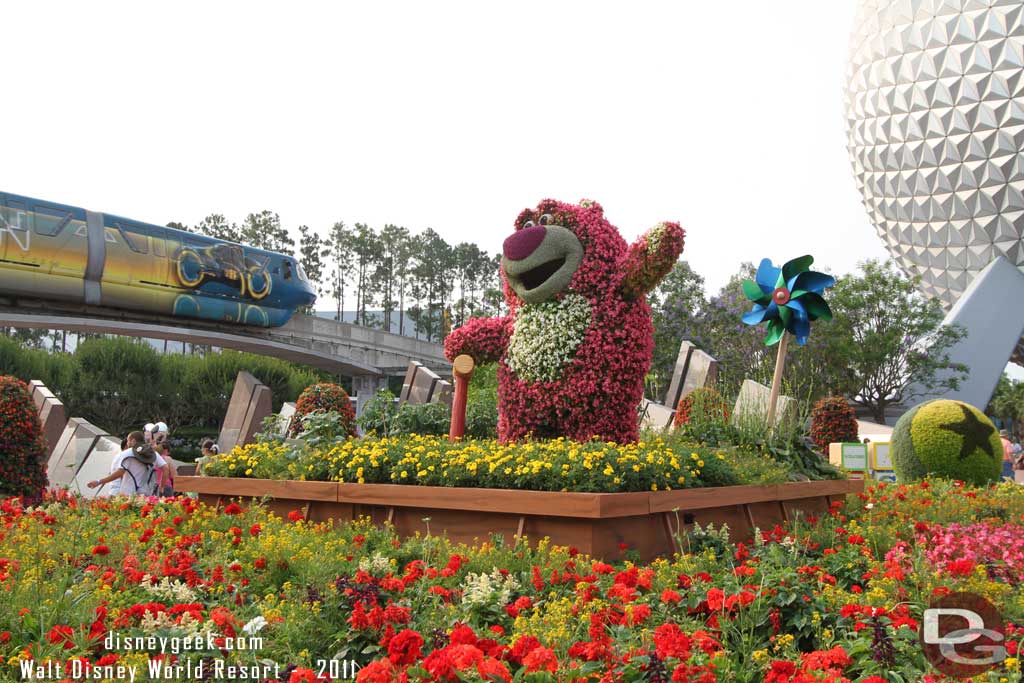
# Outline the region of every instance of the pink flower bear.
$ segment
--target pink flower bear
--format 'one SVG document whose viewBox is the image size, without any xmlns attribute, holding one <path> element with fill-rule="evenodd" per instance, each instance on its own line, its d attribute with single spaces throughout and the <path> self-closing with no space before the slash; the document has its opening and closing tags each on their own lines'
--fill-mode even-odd
<svg viewBox="0 0 1024 683">
<path fill-rule="evenodd" d="M 447 337 L 444 346 L 448 360 L 467 353 L 479 364 L 498 361 L 499 397 L 498 435 L 501 441 L 564 436 L 574 441 L 603 440 L 626 443 L 638 440 L 638 406 L 643 396 L 643 380 L 649 369 L 653 347 L 653 327 L 645 295 L 671 270 L 683 248 L 684 232 L 677 223 L 659 223 L 630 246 L 604 216 L 602 207 L 591 200 L 572 205 L 549 199 L 521 212 L 515 223 L 515 232 L 504 241 L 502 264 L 505 296 L 510 310 L 509 316 L 470 320 Z"/>
</svg>

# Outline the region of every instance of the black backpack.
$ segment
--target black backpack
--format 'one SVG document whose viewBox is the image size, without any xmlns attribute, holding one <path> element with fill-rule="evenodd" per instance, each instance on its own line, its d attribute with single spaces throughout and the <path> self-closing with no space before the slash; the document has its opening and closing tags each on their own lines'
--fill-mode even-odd
<svg viewBox="0 0 1024 683">
<path fill-rule="evenodd" d="M 131 455 L 123 458 L 122 463 L 130 459 L 140 463 L 146 468 L 146 476 L 144 484 L 145 490 L 139 485 L 139 482 L 128 468 L 124 467 L 125 472 L 133 479 L 136 494 L 151 495 L 155 492 L 155 488 L 153 484 L 153 477 L 155 470 L 155 463 L 144 463 L 135 456 Z"/>
</svg>

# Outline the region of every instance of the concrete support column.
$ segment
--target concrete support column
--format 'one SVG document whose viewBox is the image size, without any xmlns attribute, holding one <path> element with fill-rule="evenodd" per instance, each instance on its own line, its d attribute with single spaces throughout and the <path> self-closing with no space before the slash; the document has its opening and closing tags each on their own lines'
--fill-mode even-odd
<svg viewBox="0 0 1024 683">
<path fill-rule="evenodd" d="M 362 414 L 363 409 L 367 401 L 374 396 L 379 389 L 386 388 L 388 381 L 386 375 L 359 375 L 352 378 L 352 385 L 356 400 L 356 410 L 357 416 Z"/>
</svg>

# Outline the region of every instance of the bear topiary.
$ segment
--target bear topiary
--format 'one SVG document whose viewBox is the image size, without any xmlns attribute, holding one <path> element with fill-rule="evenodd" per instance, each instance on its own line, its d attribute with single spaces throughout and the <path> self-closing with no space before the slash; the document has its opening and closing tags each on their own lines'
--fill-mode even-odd
<svg viewBox="0 0 1024 683">
<path fill-rule="evenodd" d="M 673 423 L 675 427 L 686 427 L 692 420 L 703 423 L 714 421 L 727 422 L 730 414 L 729 406 L 724 398 L 718 391 L 710 387 L 698 387 L 679 400 Z"/>
<path fill-rule="evenodd" d="M 683 248 L 684 231 L 675 223 L 660 223 L 629 246 L 603 214 L 602 206 L 589 200 L 573 205 L 549 199 L 521 212 L 515 222 L 515 232 L 504 241 L 501 266 L 509 316 L 470 320 L 445 338 L 445 353 L 449 360 L 466 353 L 479 364 L 498 361 L 499 439 L 504 442 L 528 437 L 567 437 L 581 442 L 596 438 L 622 443 L 638 440 L 637 406 L 643 397 L 643 379 L 649 368 L 653 347 L 651 315 L 644 296 L 671 270 Z"/>
<path fill-rule="evenodd" d="M 830 443 L 847 443 L 859 441 L 858 427 L 855 412 L 846 399 L 841 397 L 826 397 L 819 400 L 812 409 L 810 437 L 820 452 L 827 452 Z"/>
<path fill-rule="evenodd" d="M 971 405 L 956 400 L 940 399 L 920 404 L 901 416 L 895 425 L 891 440 L 891 453 L 895 471 L 899 482 L 915 481 L 929 475 L 936 475 L 977 485 L 985 485 L 999 480 L 1002 466 L 1003 450 L 997 430 L 988 417 Z"/>
<path fill-rule="evenodd" d="M 24 496 L 27 502 L 37 502 L 48 483 L 45 468 L 45 446 L 42 430 L 42 426 L 27 386 L 23 381 L 11 376 L 0 376 L 0 494 L 8 496 Z"/>
<path fill-rule="evenodd" d="M 331 383 L 319 383 L 307 387 L 300 395 L 296 402 L 295 410 L 289 426 L 289 432 L 292 437 L 298 436 L 303 430 L 302 418 L 307 415 L 318 411 L 325 412 L 335 412 L 339 415 L 346 434 L 353 437 L 356 433 L 356 416 L 348 394 L 341 386 Z"/>
</svg>

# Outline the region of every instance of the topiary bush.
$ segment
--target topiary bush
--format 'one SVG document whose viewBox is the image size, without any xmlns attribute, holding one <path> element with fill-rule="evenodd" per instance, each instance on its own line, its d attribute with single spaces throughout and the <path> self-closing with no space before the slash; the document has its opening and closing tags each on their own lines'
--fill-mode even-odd
<svg viewBox="0 0 1024 683">
<path fill-rule="evenodd" d="M 343 428 L 349 436 L 354 436 L 356 432 L 356 417 L 347 392 L 337 384 L 329 383 L 317 383 L 306 388 L 300 395 L 296 403 L 296 408 L 289 426 L 289 432 L 292 437 L 298 436 L 303 430 L 302 418 L 314 412 L 334 412 L 338 414 Z"/>
<path fill-rule="evenodd" d="M 930 474 L 983 486 L 1000 479 L 1003 454 L 1001 440 L 993 423 L 977 408 L 959 401 L 940 399 L 920 404 L 903 415 L 895 425 L 891 441 L 891 454 L 898 482 L 916 481 Z"/>
<path fill-rule="evenodd" d="M 9 376 L 0 376 L 0 493 L 10 496 L 25 496 L 26 500 L 34 502 L 40 499 L 48 483 L 44 467 L 45 447 L 41 425 L 27 385 L 19 379 Z"/>
<path fill-rule="evenodd" d="M 854 411 L 845 398 L 835 396 L 823 398 L 816 403 L 812 410 L 811 439 L 821 452 L 827 452 L 830 443 L 846 443 L 859 441 L 858 426 Z"/>
<path fill-rule="evenodd" d="M 716 389 L 709 387 L 698 387 L 681 399 L 678 403 L 674 423 L 677 428 L 713 422 L 718 423 L 727 423 L 730 415 L 729 407 L 723 396 Z"/>
</svg>

